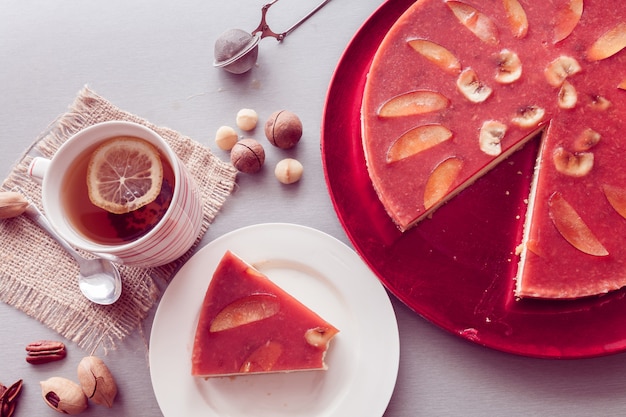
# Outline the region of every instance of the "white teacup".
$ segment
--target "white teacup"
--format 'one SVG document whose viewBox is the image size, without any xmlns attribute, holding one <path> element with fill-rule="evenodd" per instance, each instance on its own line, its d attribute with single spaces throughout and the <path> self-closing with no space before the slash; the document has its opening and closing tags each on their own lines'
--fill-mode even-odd
<svg viewBox="0 0 626 417">
<path fill-rule="evenodd" d="M 48 219 L 57 232 L 73 246 L 119 263 L 135 266 L 149 267 L 161 265 L 174 261 L 189 250 L 199 235 L 203 217 L 201 196 L 193 179 L 167 143 L 154 131 L 136 123 L 115 121 L 97 124 L 80 131 L 71 137 L 62 145 L 51 159 L 36 157 L 31 164 L 29 174 L 42 182 L 42 204 Z M 162 192 L 172 196 L 169 206 L 149 206 L 127 215 L 114 215 L 104 212 L 92 212 L 91 209 L 99 210 L 93 205 L 87 210 L 89 203 L 86 182 L 86 169 L 91 153 L 102 143 L 118 136 L 128 136 L 142 139 L 154 145 L 159 151 L 164 166 L 164 180 Z M 144 220 L 159 210 L 151 228 L 142 228 Z"/>
</svg>

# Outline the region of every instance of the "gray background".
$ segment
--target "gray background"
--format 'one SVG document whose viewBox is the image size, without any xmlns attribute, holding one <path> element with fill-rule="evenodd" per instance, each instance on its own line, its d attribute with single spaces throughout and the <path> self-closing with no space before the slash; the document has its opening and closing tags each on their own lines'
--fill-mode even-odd
<svg viewBox="0 0 626 417">
<path fill-rule="evenodd" d="M 325 94 L 334 69 L 350 38 L 382 2 L 378 0 L 333 0 L 280 44 L 269 38 L 261 41 L 258 67 L 245 76 L 235 77 L 213 68 L 213 41 L 225 30 L 234 26 L 251 32 L 259 22 L 262 2 L 254 0 L 205 1 L 91 0 L 40 1 L 32 0 L 3 0 L 0 6 L 0 167 L 3 178 L 30 143 L 68 106 L 85 83 L 118 106 L 158 125 L 170 127 L 211 147 L 224 160 L 228 155 L 213 144 L 214 131 L 222 124 L 234 125 L 235 112 L 244 107 L 256 109 L 262 121 L 274 110 L 286 108 L 298 113 L 306 130 L 299 146 L 288 154 L 302 161 L 306 171 L 300 184 L 286 188 L 273 179 L 272 166 L 285 155 L 267 147 L 267 166 L 259 175 L 239 175 L 238 186 L 206 236 L 206 242 L 238 227 L 265 222 L 292 222 L 316 228 L 349 243 L 335 215 L 325 185 L 319 149 L 319 133 Z M 539 360 L 515 356 L 474 345 L 433 326 L 394 299 L 401 340 L 401 362 L 396 388 L 385 416 L 549 416 L 626 415 L 626 361 L 623 355 L 572 361 Z M 35 339 L 60 338 L 54 332 L 9 306 L 0 303 L 0 381 L 7 385 L 21 377 L 27 382 L 16 416 L 57 416 L 42 403 L 37 382 L 54 374 L 75 378 L 75 366 L 85 353 L 69 342 L 70 355 L 64 362 L 37 369 L 24 362 L 24 346 Z M 151 385 L 147 359 L 150 319 L 142 330 L 134 333 L 118 350 L 110 352 L 106 360 L 119 382 L 120 395 L 113 411 L 93 406 L 83 415 L 161 416 Z M 274 31 L 284 30 L 318 3 L 313 0 L 283 0 L 272 7 L 267 17 Z M 263 138 L 259 128 L 253 136 Z"/>
</svg>

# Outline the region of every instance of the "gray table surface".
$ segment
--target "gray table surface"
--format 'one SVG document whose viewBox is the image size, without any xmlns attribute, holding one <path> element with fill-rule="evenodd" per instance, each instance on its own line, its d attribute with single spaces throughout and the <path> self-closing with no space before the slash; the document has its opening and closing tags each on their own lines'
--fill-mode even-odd
<svg viewBox="0 0 626 417">
<path fill-rule="evenodd" d="M 300 184 L 288 189 L 275 181 L 270 168 L 282 154 L 268 149 L 268 167 L 259 175 L 239 175 L 237 191 L 229 199 L 206 236 L 205 242 L 250 223 L 291 222 L 316 228 L 350 244 L 336 216 L 325 185 L 320 154 L 319 135 L 324 100 L 332 73 L 345 47 L 362 23 L 381 5 L 380 0 L 333 0 L 280 44 L 269 38 L 261 42 L 258 66 L 247 76 L 234 77 L 212 68 L 213 42 L 225 30 L 234 26 L 251 32 L 259 22 L 262 0 L 213 1 L 83 0 L 48 1 L 38 0 L 3 0 L 0 6 L 0 172 L 4 177 L 32 141 L 69 105 L 84 84 L 123 109 L 137 114 L 156 124 L 169 127 L 210 146 L 219 157 L 228 158 L 213 142 L 215 130 L 222 124 L 234 125 L 235 113 L 241 108 L 255 108 L 263 121 L 274 110 L 286 108 L 300 114 L 306 134 L 292 155 L 304 162 L 305 174 Z M 385 416 L 549 416 L 626 415 L 626 360 L 622 354 L 593 359 L 563 361 L 534 359 L 511 355 L 472 344 L 433 326 L 392 297 L 401 337 L 401 360 L 397 383 Z M 39 369 L 24 362 L 24 347 L 29 341 L 60 336 L 9 305 L 0 304 L 0 381 L 6 384 L 23 377 L 26 384 L 16 416 L 57 416 L 40 399 L 38 381 L 55 374 L 74 378 L 76 364 L 85 353 L 69 342 L 70 355 L 65 361 Z M 113 410 L 92 406 L 84 415 L 162 416 L 152 389 L 147 357 L 151 319 L 140 330 L 134 333 L 116 350 L 108 353 L 106 360 L 119 382 L 120 394 Z M 317 4 L 314 0 L 285 0 L 274 5 L 268 14 L 272 29 L 280 32 Z"/>
</svg>

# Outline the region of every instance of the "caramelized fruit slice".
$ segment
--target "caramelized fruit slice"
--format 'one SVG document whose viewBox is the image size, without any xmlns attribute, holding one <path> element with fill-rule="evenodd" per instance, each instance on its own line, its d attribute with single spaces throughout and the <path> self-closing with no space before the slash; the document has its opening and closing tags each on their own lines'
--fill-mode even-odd
<svg viewBox="0 0 626 417">
<path fill-rule="evenodd" d="M 584 152 L 589 150 L 595 146 L 599 143 L 601 139 L 601 135 L 597 132 L 590 128 L 586 128 L 574 141 L 573 146 L 573 150 L 576 152 Z"/>
<path fill-rule="evenodd" d="M 495 77 L 496 81 L 502 84 L 509 84 L 518 80 L 522 74 L 522 63 L 518 55 L 514 52 L 508 49 L 504 49 L 498 53 L 497 58 L 498 65 L 497 66 L 497 72 Z"/>
<path fill-rule="evenodd" d="M 555 192 L 551 196 L 548 202 L 550 218 L 558 231 L 566 241 L 579 250 L 587 254 L 600 257 L 605 256 L 609 254 L 605 247 L 599 241 L 580 216 L 559 192 Z"/>
<path fill-rule="evenodd" d="M 567 78 L 580 72 L 582 68 L 576 59 L 570 56 L 562 55 L 551 62 L 544 71 L 546 79 L 551 86 L 558 87 L 562 85 Z"/>
<path fill-rule="evenodd" d="M 488 44 L 499 44 L 499 36 L 497 28 L 493 21 L 487 16 L 468 4 L 458 1 L 446 1 L 446 3 L 460 22 L 462 24 L 482 41 Z"/>
<path fill-rule="evenodd" d="M 436 124 L 419 126 L 405 133 L 392 144 L 387 153 L 387 162 L 390 163 L 404 159 L 433 147 L 452 138 L 453 134 L 449 129 L 444 126 Z"/>
<path fill-rule="evenodd" d="M 600 95 L 593 95 L 590 97 L 590 101 L 588 105 L 592 110 L 597 111 L 604 111 L 611 107 L 611 101 L 610 101 L 606 98 Z"/>
<path fill-rule="evenodd" d="M 262 345 L 252 352 L 244 361 L 240 368 L 240 372 L 244 373 L 255 372 L 267 372 L 271 371 L 283 352 L 283 348 L 281 344 L 275 341 L 269 341 Z"/>
<path fill-rule="evenodd" d="M 606 184 L 602 186 L 604 193 L 611 206 L 615 209 L 615 211 L 623 217 L 626 218 L 626 190 L 622 188 Z"/>
<path fill-rule="evenodd" d="M 583 11 L 583 0 L 570 0 L 568 5 L 564 7 L 559 11 L 557 12 L 556 19 L 556 24 L 554 30 L 554 43 L 558 43 L 568 37 L 572 33 L 579 22 Z"/>
<path fill-rule="evenodd" d="M 455 75 L 461 71 L 461 65 L 459 60 L 454 54 L 444 47 L 434 42 L 422 39 L 415 39 L 408 42 L 409 45 L 416 51 L 441 69 L 446 72 Z"/>
<path fill-rule="evenodd" d="M 558 172 L 573 177 L 582 177 L 588 174 L 594 166 L 594 154 L 590 152 L 586 152 L 572 153 L 562 147 L 557 147 L 553 152 L 553 161 Z"/>
<path fill-rule="evenodd" d="M 558 104 L 560 108 L 565 109 L 571 109 L 575 107 L 577 103 L 578 99 L 578 94 L 576 88 L 572 84 L 567 81 L 564 81 L 559 91 L 558 96 Z"/>
<path fill-rule="evenodd" d="M 460 73 L 456 83 L 458 90 L 470 101 L 474 103 L 480 103 L 485 101 L 492 94 L 493 90 L 479 79 L 475 71 L 471 68 L 466 68 Z"/>
<path fill-rule="evenodd" d="M 499 155 L 502 151 L 501 141 L 505 134 L 507 129 L 506 125 L 500 122 L 493 120 L 488 120 L 483 123 L 479 133 L 479 146 L 482 151 L 488 155 L 493 156 Z"/>
<path fill-rule="evenodd" d="M 527 33 L 528 29 L 528 22 L 526 13 L 523 7 L 518 0 L 503 0 L 503 4 L 505 8 L 508 21 L 511 29 L 514 36 L 521 39 L 525 37 Z"/>
<path fill-rule="evenodd" d="M 426 184 L 424 194 L 424 205 L 426 209 L 430 208 L 442 200 L 443 197 L 447 195 L 449 189 L 456 179 L 463 166 L 463 162 L 458 158 L 452 157 L 445 160 L 435 167 Z"/>
<path fill-rule="evenodd" d="M 276 296 L 269 294 L 255 294 L 235 301 L 229 304 L 218 313 L 211 323 L 210 328 L 210 332 L 217 332 L 230 329 L 270 317 L 278 313 L 280 309 L 280 302 Z"/>
<path fill-rule="evenodd" d="M 305 338 L 306 342 L 312 346 L 323 349 L 327 347 L 331 339 L 338 333 L 338 329 L 327 327 L 317 327 L 309 329 L 305 332 Z"/>
<path fill-rule="evenodd" d="M 379 111 L 379 117 L 387 118 L 417 115 L 437 111 L 446 108 L 449 104 L 449 100 L 444 96 L 438 92 L 423 90 L 406 93 L 395 97 L 389 100 L 382 105 Z"/>
<path fill-rule="evenodd" d="M 591 46 L 587 52 L 587 58 L 592 61 L 596 61 L 604 59 L 614 55 L 626 47 L 626 22 L 621 22 L 605 33 Z"/>
<path fill-rule="evenodd" d="M 542 121 L 545 114 L 545 109 L 538 106 L 530 105 L 518 109 L 517 113 L 510 121 L 515 125 L 524 128 L 531 128 L 536 126 Z"/>
</svg>

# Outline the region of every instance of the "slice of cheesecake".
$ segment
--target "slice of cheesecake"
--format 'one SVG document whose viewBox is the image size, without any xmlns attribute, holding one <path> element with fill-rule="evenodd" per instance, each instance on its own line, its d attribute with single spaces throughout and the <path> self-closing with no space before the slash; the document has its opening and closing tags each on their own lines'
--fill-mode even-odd
<svg viewBox="0 0 626 417">
<path fill-rule="evenodd" d="M 612 3 L 610 9 L 603 0 L 558 0 L 547 2 L 516 0 L 479 1 L 417 0 L 392 27 L 375 54 L 365 85 L 361 119 L 363 145 L 369 176 L 383 206 L 400 230 L 406 231 L 430 215 L 482 175 L 543 130 L 541 147 L 530 197 L 516 287 L 517 297 L 576 298 L 604 293 L 626 286 L 626 173 L 622 162 L 626 149 L 626 2 Z"/>
<path fill-rule="evenodd" d="M 227 251 L 216 268 L 202 303 L 192 351 L 192 375 L 199 377 L 213 377 L 327 369 L 324 359 L 331 339 L 340 331 L 275 284 L 266 276 L 229 251 Z"/>
</svg>

